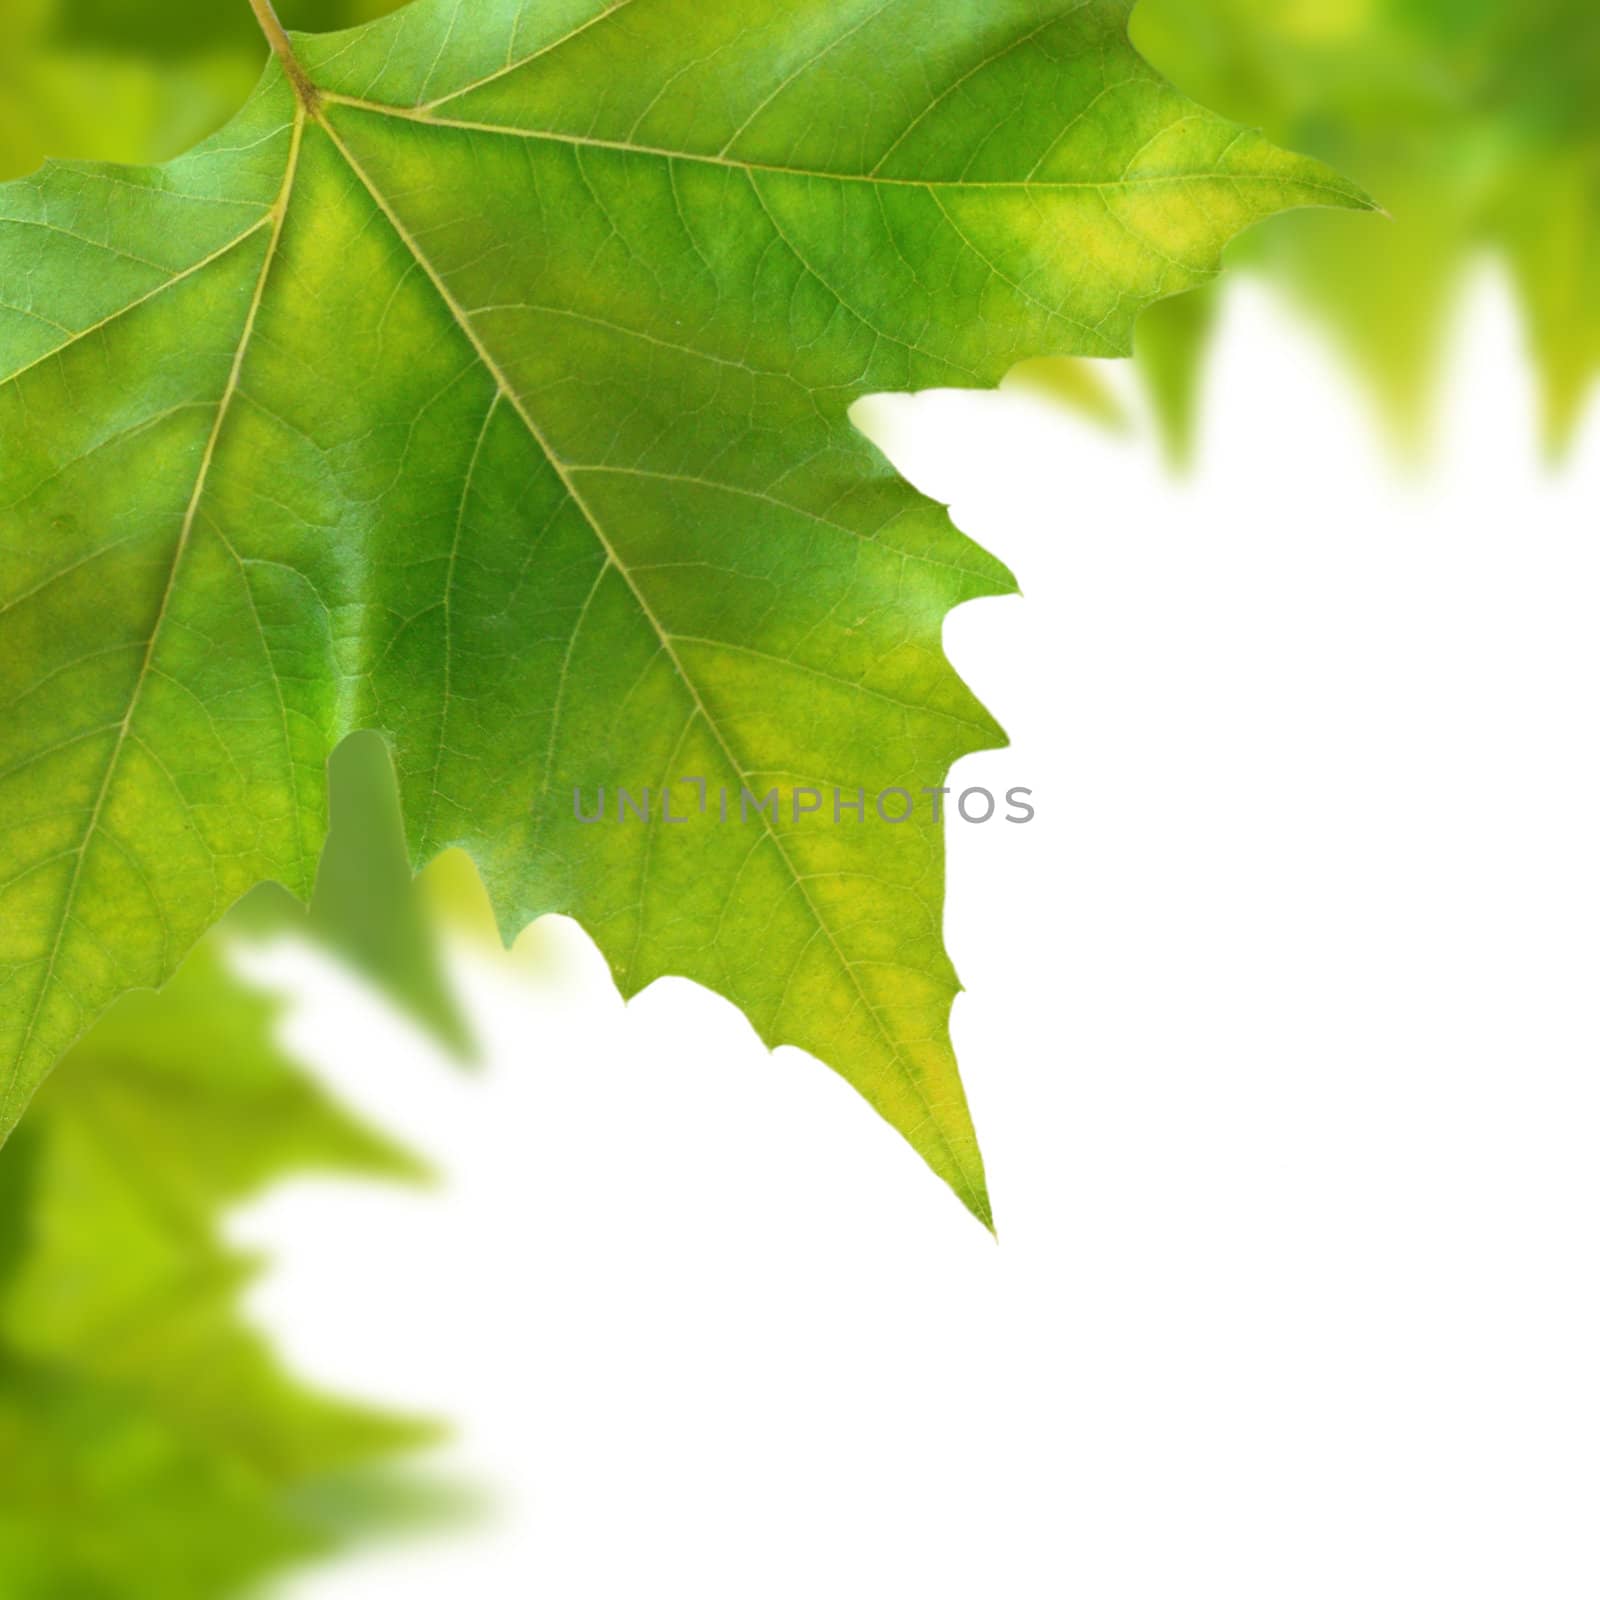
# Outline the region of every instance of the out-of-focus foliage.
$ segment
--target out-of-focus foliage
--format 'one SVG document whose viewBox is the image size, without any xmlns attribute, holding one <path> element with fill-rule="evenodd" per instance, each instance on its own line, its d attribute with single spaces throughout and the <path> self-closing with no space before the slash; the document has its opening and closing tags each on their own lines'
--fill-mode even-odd
<svg viewBox="0 0 1600 1600">
<path fill-rule="evenodd" d="M 386 1463 L 433 1436 L 430 1428 L 317 1395 L 287 1375 L 237 1311 L 253 1264 L 226 1245 L 218 1228 L 223 1211 L 278 1179 L 311 1170 L 375 1177 L 414 1178 L 416 1166 L 330 1103 L 274 1044 L 275 1007 L 230 975 L 214 942 L 201 948 L 164 993 L 130 995 L 65 1059 L 0 1159 L 0 1594 L 12 1600 L 202 1600 L 235 1594 L 271 1573 L 388 1526 L 438 1511 L 436 1497 Z"/>
<path fill-rule="evenodd" d="M 1569 441 L 1600 360 L 1600 8 L 1591 0 L 1142 0 L 1134 16 L 1134 39 L 1157 66 L 1190 94 L 1288 144 L 1318 154 L 1366 186 L 1393 214 L 1390 229 L 1353 228 L 1335 214 L 1310 216 L 1251 237 L 1237 252 L 1280 280 L 1332 327 L 1373 385 L 1402 441 L 1414 446 L 1424 438 L 1442 339 L 1463 267 L 1484 247 L 1508 263 L 1518 286 L 1543 390 L 1545 435 L 1553 451 Z"/>
<path fill-rule="evenodd" d="M 5 0 L 0 6 L 0 178 L 28 173 L 49 157 L 137 161 L 155 158 L 184 147 L 228 115 L 260 70 L 244 52 L 182 64 L 122 50 L 70 46 L 57 36 L 63 0 Z"/>
<path fill-rule="evenodd" d="M 255 1265 L 227 1247 L 220 1230 L 224 1211 L 275 1182 L 307 1171 L 414 1180 L 421 1169 L 327 1100 L 275 1043 L 276 1008 L 230 974 L 216 938 L 204 945 L 163 992 L 128 996 L 61 1063 L 0 1157 L 0 1597 L 20 1600 L 224 1600 L 274 1573 L 378 1533 L 429 1527 L 451 1506 L 445 1495 L 387 1464 L 435 1435 L 432 1428 L 320 1396 L 290 1378 L 238 1313 Z M 330 761 L 330 831 L 310 909 L 268 885 L 237 907 L 227 926 L 240 935 L 307 934 L 373 981 L 445 1044 L 464 1050 L 467 1031 L 443 976 L 429 904 L 407 863 L 391 763 L 380 739 L 355 736 Z"/>
<path fill-rule="evenodd" d="M 1135 355 L 1171 464 L 1179 470 L 1189 467 L 1197 444 L 1203 359 L 1215 329 L 1219 290 L 1212 286 L 1164 301 L 1150 308 L 1136 329 Z"/>
<path fill-rule="evenodd" d="M 269 50 L 246 0 L 0 0 L 0 181 L 30 172 L 48 158 L 144 163 L 164 160 L 194 144 L 233 115 L 257 80 Z M 277 7 L 288 27 L 325 32 L 365 22 L 395 8 L 400 0 L 285 0 Z"/>
<path fill-rule="evenodd" d="M 361 973 L 377 983 L 442 1042 L 464 1056 L 473 1048 L 469 1031 L 441 963 L 435 925 L 410 869 L 397 787 L 388 748 L 377 735 L 362 732 L 345 741 L 330 760 L 330 830 L 323 851 L 308 919 L 310 931 Z"/>
<path fill-rule="evenodd" d="M 1005 379 L 1006 386 L 1015 385 L 1046 396 L 1111 432 L 1124 432 L 1130 420 L 1126 409 L 1113 389 L 1104 379 L 1095 363 L 1081 358 L 1053 358 L 1047 357 L 1019 363 Z"/>
<path fill-rule="evenodd" d="M 469 1057 L 474 1049 L 470 1030 L 445 974 L 440 948 L 440 918 L 434 914 L 435 898 L 414 878 L 407 856 L 398 792 L 388 749 L 380 737 L 365 731 L 350 737 L 333 754 L 329 763 L 329 828 L 309 909 L 277 886 L 262 886 L 239 907 L 238 921 L 258 933 L 304 932 L 384 991 L 388 998 L 458 1057 Z"/>
<path fill-rule="evenodd" d="M 265 60 L 266 44 L 249 5 L 240 0 L 129 0 L 58 0 L 57 37 L 72 45 L 115 49 L 173 59 L 225 51 L 248 54 L 258 65 Z M 275 0 L 275 10 L 287 29 L 314 32 L 335 31 L 368 22 L 396 8 L 401 0 Z"/>
</svg>

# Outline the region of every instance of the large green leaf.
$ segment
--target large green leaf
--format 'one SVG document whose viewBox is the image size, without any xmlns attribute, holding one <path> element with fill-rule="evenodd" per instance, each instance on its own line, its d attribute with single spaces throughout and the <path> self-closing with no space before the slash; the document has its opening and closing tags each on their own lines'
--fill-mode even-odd
<svg viewBox="0 0 1600 1600">
<path fill-rule="evenodd" d="M 281 1178 L 306 1170 L 374 1177 L 414 1177 L 414 1164 L 347 1118 L 273 1044 L 277 1008 L 235 980 L 208 941 L 163 994 L 128 996 L 68 1055 L 0 1162 L 0 1591 L 10 1600 L 213 1600 L 392 1520 L 443 1509 L 434 1495 L 391 1474 L 388 1458 L 433 1437 L 432 1429 L 319 1395 L 287 1375 L 240 1316 L 237 1303 L 253 1267 L 221 1238 L 224 1210 Z"/>
<path fill-rule="evenodd" d="M 738 1002 L 768 1042 L 800 1044 L 843 1072 L 985 1221 L 989 1199 L 946 1024 L 957 981 L 942 947 L 942 830 L 925 799 L 911 822 L 835 820 L 831 793 L 938 787 L 956 759 L 1001 737 L 942 656 L 945 612 L 1011 583 L 850 426 L 849 405 L 871 390 L 995 382 L 1025 355 L 1121 355 L 1144 304 L 1208 280 L 1230 235 L 1286 206 L 1366 203 L 1340 178 L 1186 102 L 1140 61 L 1112 0 L 836 0 L 827 4 L 677 0 L 426 0 L 351 34 L 301 39 L 232 125 L 169 167 L 136 172 L 62 166 L 0 190 L 0 539 L 0 801 L 10 822 L 0 864 L 0 1116 L 9 1126 L 59 1054 L 117 992 L 163 981 L 192 939 L 261 878 L 307 894 L 323 828 L 327 752 L 352 728 L 379 728 L 394 745 L 415 862 L 463 844 L 482 868 L 507 931 L 549 911 L 581 918 L 629 994 L 668 972 L 695 978 Z M 572 794 L 649 789 L 702 777 L 714 798 L 680 825 L 578 822 Z M 740 790 L 822 789 L 820 812 L 739 815 Z"/>
</svg>

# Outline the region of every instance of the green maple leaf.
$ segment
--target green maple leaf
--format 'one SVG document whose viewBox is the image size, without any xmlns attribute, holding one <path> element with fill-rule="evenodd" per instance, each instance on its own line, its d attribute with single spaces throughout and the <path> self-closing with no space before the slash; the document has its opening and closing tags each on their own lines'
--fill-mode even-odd
<svg viewBox="0 0 1600 1600">
<path fill-rule="evenodd" d="M 0 1117 L 10 1126 L 59 1054 L 119 991 L 162 983 L 197 933 L 262 878 L 306 894 L 323 828 L 327 753 L 353 728 L 379 729 L 394 747 L 414 862 L 461 844 L 482 869 L 506 931 L 552 911 L 579 917 L 629 994 L 672 972 L 733 998 L 768 1042 L 802 1045 L 846 1076 L 986 1222 L 987 1188 L 947 1030 L 956 979 L 942 945 L 942 831 L 925 800 L 910 822 L 738 812 L 741 790 L 922 791 L 1001 734 L 944 660 L 939 631 L 951 606 L 1012 587 L 1008 573 L 902 482 L 849 422 L 850 404 L 872 390 L 995 382 L 1027 355 L 1122 355 L 1143 305 L 1208 280 L 1233 233 L 1287 206 L 1367 204 L 1348 182 L 1186 102 L 1126 42 L 1126 4 L 1045 0 L 690 3 L 686 0 L 426 0 L 351 34 L 285 39 L 258 95 L 216 139 L 156 171 L 56 167 L 0 190 L 0 543 L 0 781 L 9 825 L 0 866 Z M 733 821 L 677 800 L 682 826 L 579 822 L 573 792 L 660 790 L 691 776 L 734 794 Z"/>
<path fill-rule="evenodd" d="M 1393 226 L 1356 235 L 1330 219 L 1258 238 L 1250 264 L 1285 286 L 1335 333 L 1371 385 L 1402 444 L 1418 447 L 1430 421 L 1443 341 L 1464 269 L 1486 249 L 1510 267 L 1525 311 L 1529 344 L 1542 383 L 1545 437 L 1557 453 L 1572 440 L 1600 360 L 1600 13 L 1586 0 L 1301 0 L 1143 0 L 1135 17 L 1135 36 L 1154 61 L 1187 90 L 1339 165 L 1384 198 Z"/>
<path fill-rule="evenodd" d="M 331 1104 L 273 1043 L 277 1008 L 234 979 L 209 941 L 162 994 L 128 996 L 66 1058 L 0 1161 L 0 1590 L 11 1600 L 53 1600 L 80 1593 L 112 1600 L 212 1600 L 383 1526 L 445 1509 L 436 1492 L 394 1474 L 390 1459 L 435 1437 L 434 1429 L 314 1393 L 285 1372 L 239 1315 L 238 1300 L 254 1269 L 220 1235 L 224 1210 L 290 1174 L 313 1171 L 379 1178 L 414 1178 L 417 1166 Z"/>
</svg>

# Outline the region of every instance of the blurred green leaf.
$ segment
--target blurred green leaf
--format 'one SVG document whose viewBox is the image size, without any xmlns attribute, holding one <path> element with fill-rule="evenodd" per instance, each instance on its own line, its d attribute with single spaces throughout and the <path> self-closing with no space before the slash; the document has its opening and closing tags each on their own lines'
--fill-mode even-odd
<svg viewBox="0 0 1600 1600">
<path fill-rule="evenodd" d="M 1124 432 L 1129 424 L 1128 414 L 1121 401 L 1094 362 L 1085 359 L 1066 357 L 1046 357 L 1022 362 L 1007 375 L 1006 385 L 1016 385 L 1045 396 L 1110 432 Z"/>
<path fill-rule="evenodd" d="M 393 1520 L 441 1510 L 444 1502 L 388 1464 L 436 1435 L 434 1428 L 313 1393 L 286 1373 L 238 1312 L 254 1264 L 226 1245 L 219 1224 L 226 1209 L 287 1176 L 311 1171 L 377 1178 L 417 1178 L 417 1164 L 346 1116 L 274 1044 L 277 1008 L 229 974 L 215 939 L 195 954 L 164 993 L 128 996 L 63 1061 L 18 1137 L 0 1155 L 0 1594 L 11 1600 L 205 1600 L 231 1594 L 288 1564 L 326 1553 Z"/>
<path fill-rule="evenodd" d="M 237 111 L 258 79 L 269 50 L 245 0 L 5 0 L 0 6 L 0 181 L 32 172 L 48 158 L 144 163 L 167 160 L 215 130 Z M 330 31 L 367 21 L 394 9 L 401 0 L 286 0 L 281 9 L 291 27 Z"/>
<path fill-rule="evenodd" d="M 184 148 L 225 121 L 247 95 L 260 71 L 261 53 L 252 45 L 175 58 L 165 57 L 145 40 L 125 46 L 74 42 L 62 32 L 66 0 L 7 0 L 0 8 L 0 179 L 28 173 L 50 158 L 136 162 L 163 159 Z"/>
<path fill-rule="evenodd" d="M 101 48 L 178 61 L 208 52 L 227 51 L 247 55 L 259 66 L 265 59 L 267 47 L 250 9 L 242 0 L 141 0 L 58 0 L 53 39 L 78 48 Z M 355 26 L 393 11 L 401 0 L 276 0 L 275 8 L 286 28 L 325 33 Z"/>
<path fill-rule="evenodd" d="M 309 909 L 279 885 L 265 884 L 242 901 L 234 920 L 260 936 L 296 931 L 310 936 L 360 975 L 380 988 L 386 997 L 459 1058 L 469 1058 L 475 1048 L 470 1028 L 447 978 L 441 951 L 441 919 L 413 873 L 408 859 L 397 786 L 387 746 L 379 735 L 360 731 L 337 748 L 329 760 L 329 825 Z"/>
<path fill-rule="evenodd" d="M 348 738 L 330 759 L 330 829 L 321 860 L 308 920 L 311 933 L 382 989 L 458 1055 L 469 1055 L 473 1042 L 458 1003 L 444 975 L 434 922 L 410 868 L 397 786 L 389 750 L 380 736 L 363 731 Z"/>
<path fill-rule="evenodd" d="M 1172 466 L 1183 471 L 1191 465 L 1197 443 L 1203 359 L 1215 329 L 1218 295 L 1214 285 L 1155 304 L 1140 320 L 1135 331 L 1135 357 Z"/>
<path fill-rule="evenodd" d="M 1569 442 L 1600 361 L 1600 9 L 1586 0 L 1144 0 L 1134 16 L 1134 37 L 1143 52 L 1182 88 L 1274 137 L 1320 155 L 1362 182 L 1393 214 L 1390 229 L 1351 231 L 1336 215 L 1318 216 L 1256 234 L 1235 253 L 1284 285 L 1331 330 L 1372 386 L 1401 444 L 1413 450 L 1426 439 L 1444 338 L 1463 268 L 1483 249 L 1510 266 L 1518 286 L 1542 387 L 1545 435 L 1553 451 Z"/>
</svg>

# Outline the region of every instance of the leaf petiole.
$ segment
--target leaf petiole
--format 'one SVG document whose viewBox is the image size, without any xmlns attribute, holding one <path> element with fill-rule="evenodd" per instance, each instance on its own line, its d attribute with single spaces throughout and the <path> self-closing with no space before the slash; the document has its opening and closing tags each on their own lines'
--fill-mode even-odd
<svg viewBox="0 0 1600 1600">
<path fill-rule="evenodd" d="M 292 43 L 275 10 L 272 0 L 248 0 L 265 37 L 278 57 L 295 92 L 308 110 L 315 108 L 317 97 L 316 91 L 294 54 Z"/>
</svg>

